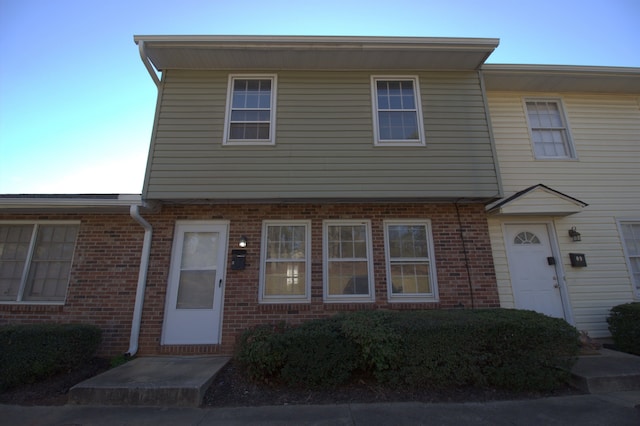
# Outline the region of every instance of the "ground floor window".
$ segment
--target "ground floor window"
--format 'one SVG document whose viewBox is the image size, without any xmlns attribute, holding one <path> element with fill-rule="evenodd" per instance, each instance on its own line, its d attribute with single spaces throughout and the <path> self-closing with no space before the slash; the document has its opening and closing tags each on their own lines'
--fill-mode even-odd
<svg viewBox="0 0 640 426">
<path fill-rule="evenodd" d="M 387 278 L 389 301 L 412 302 L 430 300 L 434 302 L 437 298 L 435 272 L 435 263 L 433 259 L 433 250 L 430 226 L 430 221 L 384 221 Z"/>
<path fill-rule="evenodd" d="M 371 225 L 369 221 L 355 220 L 342 221 L 325 221 L 323 225 L 324 300 L 328 302 L 369 302 L 374 300 L 374 293 L 373 289 L 374 281 L 372 264 Z"/>
<path fill-rule="evenodd" d="M 44 223 L 14 224 L 0 224 L 0 301 L 9 302 L 64 302 L 68 286 L 72 261 L 79 227 L 78 223 Z"/>
<path fill-rule="evenodd" d="M 309 234 L 311 227 L 309 221 L 270 221 L 263 224 L 263 235 L 260 292 L 260 301 L 265 302 L 305 302 L 310 300 L 310 238 Z"/>
<path fill-rule="evenodd" d="M 620 227 L 625 253 L 633 284 L 636 297 L 640 297 L 640 221 L 620 221 Z"/>
</svg>

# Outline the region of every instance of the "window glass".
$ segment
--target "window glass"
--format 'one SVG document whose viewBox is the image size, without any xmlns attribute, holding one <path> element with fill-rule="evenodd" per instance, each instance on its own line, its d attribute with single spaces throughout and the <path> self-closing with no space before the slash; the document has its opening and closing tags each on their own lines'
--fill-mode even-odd
<svg viewBox="0 0 640 426">
<path fill-rule="evenodd" d="M 227 113 L 228 127 L 225 134 L 225 142 L 245 142 L 272 143 L 274 116 L 273 88 L 275 84 L 275 76 L 266 78 L 252 78 L 232 77 L 230 87 L 230 102 Z"/>
<path fill-rule="evenodd" d="M 395 143 L 422 143 L 421 114 L 419 108 L 417 85 L 417 78 L 396 79 L 374 78 L 374 111 L 376 122 L 375 132 L 376 136 L 376 143 L 390 142 Z"/>
<path fill-rule="evenodd" d="M 28 225 L 0 225 L 0 300 L 20 302 L 27 301 L 64 301 L 67 290 L 78 229 L 78 225 L 46 224 L 32 224 Z"/>
<path fill-rule="evenodd" d="M 369 223 L 357 223 L 325 223 L 326 251 L 325 256 L 325 297 L 329 300 L 336 300 L 340 299 L 349 300 L 359 299 L 359 301 L 372 301 L 373 293 L 372 289 L 373 285 L 370 259 L 369 234 Z"/>
<path fill-rule="evenodd" d="M 262 275 L 262 300 L 301 300 L 305 301 L 309 299 L 309 271 L 307 266 L 309 261 L 308 240 L 309 224 L 305 223 L 264 223 L 264 237 Z"/>
<path fill-rule="evenodd" d="M 570 141 L 568 129 L 564 121 L 564 117 L 559 101 L 538 100 L 534 101 L 526 101 L 526 106 L 532 141 L 536 158 L 573 158 L 574 156 Z"/>
<path fill-rule="evenodd" d="M 620 226 L 626 256 L 629 267 L 636 296 L 640 297 L 640 222 L 622 222 Z"/>
<path fill-rule="evenodd" d="M 424 222 L 408 223 L 390 222 L 385 224 L 385 235 L 387 251 L 388 288 L 390 300 L 409 301 L 435 300 L 435 276 L 430 251 L 430 232 L 428 223 Z"/>
</svg>

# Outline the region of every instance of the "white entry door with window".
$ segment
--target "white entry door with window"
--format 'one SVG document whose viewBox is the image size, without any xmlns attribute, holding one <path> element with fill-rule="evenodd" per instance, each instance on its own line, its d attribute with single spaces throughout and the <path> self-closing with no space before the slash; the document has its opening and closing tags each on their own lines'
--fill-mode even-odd
<svg viewBox="0 0 640 426">
<path fill-rule="evenodd" d="M 169 275 L 162 339 L 162 345 L 216 344 L 220 342 L 220 337 L 227 245 L 228 223 L 217 221 L 181 221 L 176 224 Z"/>
<path fill-rule="evenodd" d="M 509 269 L 514 296 L 515 308 L 520 309 L 533 310 L 554 317 L 565 318 L 561 292 L 556 263 L 560 259 L 554 256 L 550 240 L 547 224 L 505 224 L 505 239 Z"/>
</svg>

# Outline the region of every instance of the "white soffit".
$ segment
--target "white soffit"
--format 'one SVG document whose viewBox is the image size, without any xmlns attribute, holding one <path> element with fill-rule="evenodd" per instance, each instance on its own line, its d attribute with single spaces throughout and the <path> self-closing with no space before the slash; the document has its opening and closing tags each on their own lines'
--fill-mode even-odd
<svg viewBox="0 0 640 426">
<path fill-rule="evenodd" d="M 482 68 L 486 89 L 490 91 L 524 91 L 567 92 L 604 93 L 627 94 L 640 94 L 640 68 L 622 67 L 568 66 L 544 65 L 524 65 L 484 64 Z"/>
<path fill-rule="evenodd" d="M 588 204 L 541 184 L 528 188 L 496 203 L 487 207 L 487 213 L 495 215 L 533 215 L 556 216 L 566 216 L 580 212 Z"/>
<path fill-rule="evenodd" d="M 361 70 L 365 69 L 444 70 L 474 70 L 479 68 L 498 45 L 499 39 L 403 37 L 344 37 L 284 36 L 135 36 L 134 41 L 143 47 L 144 53 L 158 71 L 169 69 L 249 69 L 272 70 L 284 69 L 293 70 Z"/>
</svg>

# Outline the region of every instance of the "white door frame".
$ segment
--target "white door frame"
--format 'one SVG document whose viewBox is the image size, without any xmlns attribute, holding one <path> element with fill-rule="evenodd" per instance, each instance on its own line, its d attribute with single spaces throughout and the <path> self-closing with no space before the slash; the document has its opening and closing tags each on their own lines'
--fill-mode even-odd
<svg viewBox="0 0 640 426">
<path fill-rule="evenodd" d="M 226 278 L 227 251 L 229 243 L 228 239 L 229 235 L 229 220 L 176 220 L 174 230 L 169 272 L 167 280 L 167 284 L 165 300 L 165 307 L 161 338 L 161 345 L 220 344 L 222 339 L 222 332 L 224 305 L 224 294 Z M 217 318 L 218 326 L 216 332 L 218 337 L 217 342 L 209 343 L 174 343 L 166 341 L 168 314 L 169 309 L 172 309 L 171 304 L 176 301 L 171 296 L 172 291 L 178 290 L 171 287 L 177 284 L 172 282 L 172 280 L 176 274 L 174 269 L 181 266 L 181 260 L 174 258 L 178 252 L 182 252 L 182 247 L 178 247 L 178 242 L 183 239 L 177 238 L 178 234 L 183 229 L 189 227 L 201 227 L 205 228 L 210 226 L 224 227 L 224 232 L 223 245 L 219 248 L 222 252 L 218 254 L 219 258 L 223 259 L 220 263 L 220 275 L 215 278 L 220 283 L 214 283 L 220 299 L 217 306 L 214 299 L 214 310 L 219 307 L 219 312 L 217 312 Z"/>
<path fill-rule="evenodd" d="M 509 274 L 509 281 L 512 293 L 515 301 L 515 293 L 512 280 L 508 256 L 508 247 L 509 241 L 507 241 L 507 225 L 546 225 L 552 255 L 555 259 L 555 265 L 557 280 L 559 287 L 560 297 L 563 308 L 565 319 L 569 324 L 574 324 L 571 305 L 569 299 L 569 295 L 562 258 L 554 223 L 552 220 L 538 219 L 503 219 L 501 225 L 501 229 L 507 265 L 507 270 Z"/>
</svg>

